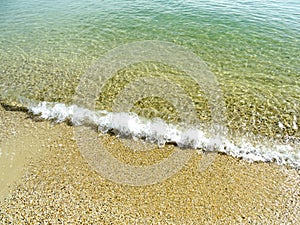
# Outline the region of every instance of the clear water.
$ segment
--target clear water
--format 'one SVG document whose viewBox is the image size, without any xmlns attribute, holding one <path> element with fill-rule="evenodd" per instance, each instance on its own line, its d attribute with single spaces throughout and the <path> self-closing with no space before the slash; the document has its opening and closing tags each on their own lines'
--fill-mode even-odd
<svg viewBox="0 0 300 225">
<path fill-rule="evenodd" d="M 226 103 L 228 127 L 242 133 L 250 132 L 258 135 L 287 140 L 300 140 L 300 112 L 300 2 L 296 0 L 284 1 L 277 0 L 269 1 L 231 1 L 227 0 L 209 1 L 143 1 L 94 1 L 65 1 L 21 0 L 19 1 L 0 1 L 0 79 L 1 103 L 10 105 L 14 104 L 15 96 L 22 96 L 40 101 L 61 102 L 66 103 L 70 102 L 80 79 L 87 69 L 109 50 L 129 42 L 147 40 L 158 40 L 170 42 L 187 47 L 205 61 L 220 83 Z M 100 99 L 99 108 L 109 110 L 111 101 L 128 80 L 140 75 L 121 71 L 105 94 Z M 184 79 L 180 81 L 195 102 L 199 117 L 205 122 L 209 116 L 205 106 L 205 100 L 197 98 L 199 91 L 191 81 Z M 172 111 L 155 100 L 150 99 L 150 103 L 139 103 L 135 110 L 147 108 L 167 108 L 161 115 L 172 115 Z M 146 69 L 132 68 L 136 73 L 147 75 Z"/>
</svg>

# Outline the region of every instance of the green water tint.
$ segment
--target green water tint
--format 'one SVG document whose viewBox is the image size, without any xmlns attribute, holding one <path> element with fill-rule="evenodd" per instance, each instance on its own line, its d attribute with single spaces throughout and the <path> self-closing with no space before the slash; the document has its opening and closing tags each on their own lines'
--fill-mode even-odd
<svg viewBox="0 0 300 225">
<path fill-rule="evenodd" d="M 270 7 L 261 3 L 254 7 L 251 3 L 237 2 L 234 6 L 230 1 L 222 3 L 202 2 L 195 3 L 189 2 L 138 1 L 134 3 L 125 1 L 116 2 L 104 1 L 100 3 L 96 1 L 82 2 L 41 2 L 33 0 L 16 4 L 10 2 L 0 3 L 0 77 L 1 103 L 10 105 L 17 104 L 17 95 L 42 101 L 49 101 L 71 103 L 73 95 L 82 75 L 106 52 L 120 45 L 134 41 L 145 40 L 163 40 L 187 47 L 207 63 L 211 71 L 216 75 L 226 102 L 228 127 L 239 132 L 247 132 L 281 138 L 287 135 L 300 137 L 299 129 L 293 129 L 294 116 L 296 116 L 298 127 L 300 119 L 300 48 L 299 18 L 294 10 L 297 6 L 297 1 L 291 1 L 291 8 L 279 2 L 273 2 Z M 193 100 L 201 123 L 210 122 L 210 112 L 203 91 L 187 76 L 173 68 L 157 64 L 148 63 L 124 68 L 106 86 L 105 92 L 99 98 L 98 108 L 110 109 L 117 94 L 126 84 L 141 76 L 160 76 L 165 77 L 181 86 Z M 149 98 L 137 103 L 132 110 L 147 117 L 160 117 L 168 121 L 181 122 L 174 107 L 159 98 Z M 285 125 L 284 129 L 279 128 L 279 122 Z"/>
</svg>

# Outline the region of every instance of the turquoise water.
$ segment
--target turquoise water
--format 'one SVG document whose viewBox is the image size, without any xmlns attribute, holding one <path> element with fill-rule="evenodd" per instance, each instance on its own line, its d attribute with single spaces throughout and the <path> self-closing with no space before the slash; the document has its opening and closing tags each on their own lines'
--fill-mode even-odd
<svg viewBox="0 0 300 225">
<path fill-rule="evenodd" d="M 300 4 L 298 0 L 284 1 L 231 1 L 227 0 L 217 1 L 125 1 L 56 1 L 29 0 L 25 1 L 0 1 L 0 79 L 1 101 L 6 104 L 13 104 L 13 95 L 21 95 L 33 99 L 60 102 L 70 102 L 81 77 L 90 66 L 109 50 L 124 44 L 136 41 L 151 40 L 167 41 L 186 47 L 199 56 L 216 76 L 223 92 L 227 110 L 228 126 L 233 129 L 279 138 L 299 138 L 300 112 Z M 196 104 L 200 118 L 205 110 L 205 100 L 197 100 L 198 92 L 188 79 L 186 87 Z M 108 93 L 105 99 L 113 98 L 118 87 Z M 114 81 L 114 87 L 123 86 L 121 77 L 120 82 Z"/>
</svg>

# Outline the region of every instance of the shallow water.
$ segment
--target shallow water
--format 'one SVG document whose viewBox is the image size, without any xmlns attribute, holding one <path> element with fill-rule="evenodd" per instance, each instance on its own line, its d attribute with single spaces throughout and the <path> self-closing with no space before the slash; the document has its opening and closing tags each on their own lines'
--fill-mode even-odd
<svg viewBox="0 0 300 225">
<path fill-rule="evenodd" d="M 123 44 L 146 40 L 157 40 L 171 42 L 189 49 L 205 62 L 210 70 L 215 74 L 222 90 L 226 108 L 226 125 L 234 132 L 241 134 L 249 133 L 284 140 L 297 146 L 300 135 L 299 129 L 300 81 L 300 42 L 300 5 L 298 1 L 226 1 L 125 1 L 46 1 L 31 0 L 27 1 L 5 1 L 0 3 L 0 78 L 1 102 L 12 106 L 19 96 L 40 101 L 71 103 L 77 86 L 89 67 L 108 51 Z M 189 78 L 175 70 L 152 62 L 140 65 L 133 65 L 118 72 L 114 78 L 105 84 L 105 92 L 100 95 L 97 104 L 98 109 L 111 110 L 113 102 L 117 95 L 126 85 L 138 77 L 149 76 L 157 76 L 166 77 L 182 87 L 194 103 L 200 122 L 204 124 L 211 121 L 210 109 L 207 104 L 208 100 L 199 86 Z M 155 98 L 146 98 L 134 105 L 133 111 L 147 117 L 160 117 L 167 121 L 178 122 L 178 116 L 175 109 L 166 102 Z"/>
</svg>

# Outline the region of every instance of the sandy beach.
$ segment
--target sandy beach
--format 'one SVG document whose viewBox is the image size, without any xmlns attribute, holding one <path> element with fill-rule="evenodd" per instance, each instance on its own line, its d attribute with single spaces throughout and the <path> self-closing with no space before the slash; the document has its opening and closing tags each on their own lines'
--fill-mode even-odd
<svg viewBox="0 0 300 225">
<path fill-rule="evenodd" d="M 1 173 L 0 218 L 1 224 L 249 224 L 298 224 L 300 220 L 300 192 L 299 187 L 300 175 L 296 170 L 284 168 L 273 163 L 251 163 L 224 155 L 219 154 L 212 165 L 202 172 L 198 171 L 198 163 L 201 155 L 195 153 L 193 157 L 182 170 L 170 178 L 160 183 L 146 186 L 136 187 L 118 184 L 107 180 L 95 172 L 81 155 L 74 138 L 73 127 L 66 124 L 54 124 L 48 121 L 41 121 L 24 112 L 7 111 L 1 108 L 1 131 L 0 135 L 1 163 Z M 116 141 L 116 137 L 107 135 L 103 137 L 108 142 L 116 142 L 115 147 L 120 153 L 125 152 L 124 147 Z"/>
<path fill-rule="evenodd" d="M 89 1 L 48 1 L 31 0 L 27 1 L 0 1 L 0 224 L 215 224 L 300 224 L 300 59 L 299 55 L 300 31 L 300 1 L 239 1 L 149 1 L 145 0 Z"/>
</svg>

